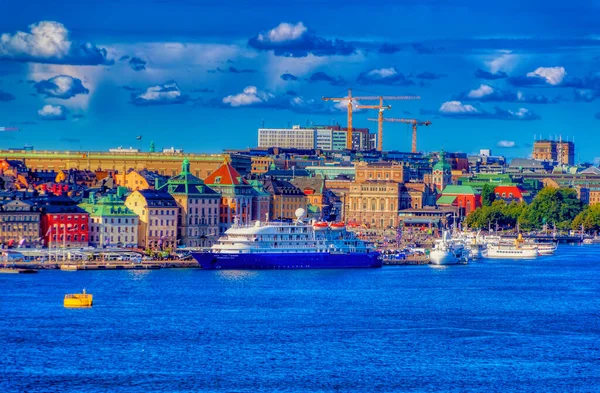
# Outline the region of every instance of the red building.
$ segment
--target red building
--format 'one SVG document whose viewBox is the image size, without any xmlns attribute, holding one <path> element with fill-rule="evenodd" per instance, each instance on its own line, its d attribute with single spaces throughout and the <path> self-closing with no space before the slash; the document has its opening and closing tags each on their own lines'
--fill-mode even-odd
<svg viewBox="0 0 600 393">
<path fill-rule="evenodd" d="M 66 247 L 72 248 L 76 248 L 88 246 L 89 238 L 89 214 L 83 209 L 77 206 L 76 202 L 67 197 L 63 196 L 46 195 L 35 199 L 35 203 L 42 213 L 41 224 L 41 233 L 44 239 L 44 243 L 45 247 L 54 246 L 62 247 L 63 243 Z"/>
<path fill-rule="evenodd" d="M 461 186 L 449 185 L 444 188 L 441 196 L 437 201 L 437 205 L 442 206 L 456 206 L 460 208 L 462 215 L 466 215 L 477 208 L 481 206 L 481 194 L 469 186 Z"/>
<path fill-rule="evenodd" d="M 509 203 L 513 201 L 521 202 L 523 201 L 530 202 L 531 198 L 531 193 L 524 190 L 517 186 L 497 186 L 494 190 L 495 196 L 497 200 L 503 200 Z"/>
</svg>

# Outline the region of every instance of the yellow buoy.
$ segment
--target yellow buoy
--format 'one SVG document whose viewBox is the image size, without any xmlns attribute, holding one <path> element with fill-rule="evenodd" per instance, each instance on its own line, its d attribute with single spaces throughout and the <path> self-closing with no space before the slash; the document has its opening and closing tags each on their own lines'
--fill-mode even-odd
<svg viewBox="0 0 600 393">
<path fill-rule="evenodd" d="M 85 289 L 83 289 L 83 293 L 79 294 L 69 294 L 65 295 L 64 302 L 64 307 L 69 308 L 83 308 L 92 307 L 93 301 L 93 297 L 91 294 L 87 294 Z"/>
</svg>

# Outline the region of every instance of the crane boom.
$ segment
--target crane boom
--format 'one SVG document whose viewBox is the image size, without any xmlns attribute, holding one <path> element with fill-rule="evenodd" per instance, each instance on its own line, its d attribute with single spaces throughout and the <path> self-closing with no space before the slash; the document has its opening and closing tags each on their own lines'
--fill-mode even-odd
<svg viewBox="0 0 600 393">
<path fill-rule="evenodd" d="M 401 123 L 412 124 L 412 150 L 411 148 L 412 153 L 417 153 L 417 126 L 429 126 L 432 122 L 428 120 L 422 121 L 415 119 L 393 118 L 386 118 L 382 121 L 390 122 L 396 122 Z M 380 119 L 369 118 L 368 121 L 381 121 Z"/>
<path fill-rule="evenodd" d="M 382 151 L 383 141 L 383 110 L 387 109 L 391 109 L 391 106 L 383 106 L 383 100 L 409 100 L 420 99 L 420 96 L 352 96 L 352 89 L 348 89 L 348 96 L 344 97 L 322 97 L 322 100 L 327 101 L 342 102 L 347 101 L 348 122 L 346 148 L 351 151 L 352 147 L 352 133 L 353 129 L 352 125 L 353 121 L 353 107 L 368 109 L 379 109 L 378 138 L 378 151 Z M 354 105 L 353 100 L 379 100 L 379 105 Z"/>
</svg>

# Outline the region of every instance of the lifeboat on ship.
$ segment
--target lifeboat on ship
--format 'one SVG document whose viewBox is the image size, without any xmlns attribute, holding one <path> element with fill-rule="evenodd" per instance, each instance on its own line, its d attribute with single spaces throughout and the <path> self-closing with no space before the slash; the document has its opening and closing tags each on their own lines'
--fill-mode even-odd
<svg viewBox="0 0 600 393">
<path fill-rule="evenodd" d="M 345 229 L 346 225 L 344 224 L 346 223 L 340 222 L 336 223 L 332 223 L 330 226 L 331 229 L 334 230 L 341 230 Z"/>
<path fill-rule="evenodd" d="M 313 223 L 313 228 L 315 231 L 324 230 L 328 228 L 328 223 L 326 222 L 317 222 Z"/>
</svg>

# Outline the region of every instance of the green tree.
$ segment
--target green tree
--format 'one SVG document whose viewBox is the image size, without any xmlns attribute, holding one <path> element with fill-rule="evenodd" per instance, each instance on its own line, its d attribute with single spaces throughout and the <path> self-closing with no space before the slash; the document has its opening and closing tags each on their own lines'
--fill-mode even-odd
<svg viewBox="0 0 600 393">
<path fill-rule="evenodd" d="M 575 217 L 572 223 L 571 228 L 575 230 L 581 229 L 582 224 L 585 230 L 600 231 L 600 205 L 594 205 L 587 207 Z"/>
<path fill-rule="evenodd" d="M 495 200 L 496 199 L 495 194 L 495 189 L 493 185 L 489 184 L 484 184 L 482 188 L 481 194 L 482 204 L 484 206 L 490 206 Z"/>
<path fill-rule="evenodd" d="M 582 203 L 578 200 L 575 190 L 566 188 L 560 189 L 546 187 L 540 191 L 529 206 L 523 217 L 527 221 L 535 228 L 540 228 L 545 222 L 549 224 L 555 223 L 559 229 L 564 229 L 570 227 L 573 220 L 583 209 Z"/>
</svg>

